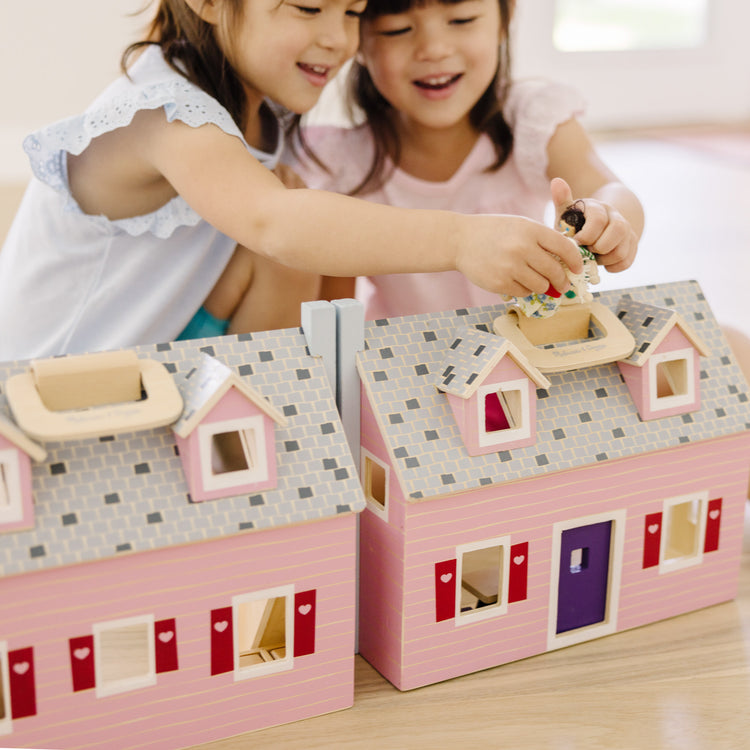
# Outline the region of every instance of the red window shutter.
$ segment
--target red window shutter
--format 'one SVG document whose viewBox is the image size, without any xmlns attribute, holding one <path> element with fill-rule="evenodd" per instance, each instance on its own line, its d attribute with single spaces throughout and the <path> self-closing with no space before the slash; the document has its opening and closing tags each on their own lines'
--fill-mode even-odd
<svg viewBox="0 0 750 750">
<path fill-rule="evenodd" d="M 69 638 L 69 648 L 73 689 L 75 691 L 90 689 L 95 687 L 94 639 L 93 635 Z"/>
<path fill-rule="evenodd" d="M 8 652 L 8 660 L 11 703 L 11 714 L 13 719 L 17 719 L 36 715 L 37 711 L 36 706 L 35 681 L 33 651 L 32 646 Z"/>
<path fill-rule="evenodd" d="M 662 513 L 658 512 L 646 515 L 644 529 L 643 566 L 644 569 L 659 565 L 662 527 Z"/>
<path fill-rule="evenodd" d="M 176 620 L 172 618 L 154 622 L 155 640 L 155 664 L 156 672 L 160 673 L 178 670 L 177 636 L 176 629 Z"/>
<path fill-rule="evenodd" d="M 309 655 L 315 653 L 316 606 L 316 590 L 295 593 L 294 610 L 294 657 Z"/>
<path fill-rule="evenodd" d="M 719 549 L 719 542 L 722 507 L 722 498 L 717 498 L 709 501 L 706 525 L 706 530 L 704 548 L 705 553 L 716 551 Z"/>
<path fill-rule="evenodd" d="M 456 602 L 456 583 L 457 563 L 456 559 L 435 563 L 435 585 L 436 607 L 436 622 L 439 622 L 455 618 Z"/>
<path fill-rule="evenodd" d="M 509 603 L 526 600 L 527 596 L 528 566 L 528 552 L 529 546 L 528 542 L 511 545 L 510 558 L 509 589 L 508 598 Z"/>
<path fill-rule="evenodd" d="M 232 671 L 234 667 L 232 613 L 232 606 L 211 610 L 211 675 L 219 674 Z"/>
</svg>

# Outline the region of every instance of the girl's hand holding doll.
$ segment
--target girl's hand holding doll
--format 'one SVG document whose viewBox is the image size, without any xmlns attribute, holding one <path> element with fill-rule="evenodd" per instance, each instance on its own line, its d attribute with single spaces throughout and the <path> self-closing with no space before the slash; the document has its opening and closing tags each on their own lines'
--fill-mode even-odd
<svg viewBox="0 0 750 750">
<path fill-rule="evenodd" d="M 634 261 L 638 245 L 638 236 L 630 223 L 615 207 L 595 198 L 575 199 L 569 185 L 561 178 L 554 178 L 551 183 L 551 192 L 557 215 L 574 202 L 582 205 L 586 220 L 583 228 L 574 235 L 576 242 L 587 247 L 597 255 L 597 261 L 611 272 L 626 270 Z"/>
<path fill-rule="evenodd" d="M 601 160 L 596 152 L 589 136 L 579 122 L 574 119 L 558 126 L 547 147 L 551 196 L 558 216 L 571 203 L 582 201 L 586 220 L 584 226 L 574 237 L 575 241 L 587 247 L 597 255 L 597 262 L 611 272 L 620 272 L 630 267 L 635 259 L 644 222 L 643 209 L 637 198 Z"/>
</svg>

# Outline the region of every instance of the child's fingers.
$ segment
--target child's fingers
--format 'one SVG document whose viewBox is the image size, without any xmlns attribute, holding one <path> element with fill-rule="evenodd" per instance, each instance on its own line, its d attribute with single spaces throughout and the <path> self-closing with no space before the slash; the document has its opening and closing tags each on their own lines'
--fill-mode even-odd
<svg viewBox="0 0 750 750">
<path fill-rule="evenodd" d="M 551 198 L 555 207 L 557 217 L 570 205 L 574 202 L 572 191 L 567 182 L 562 178 L 556 177 L 551 180 L 550 185 L 550 192 Z"/>
<path fill-rule="evenodd" d="M 583 227 L 575 236 L 575 241 L 590 248 L 598 241 L 610 221 L 608 210 L 606 205 L 597 201 L 585 201 L 585 223 Z"/>
<path fill-rule="evenodd" d="M 545 228 L 545 233 L 539 237 L 539 247 L 564 262 L 573 273 L 580 273 L 583 269 L 582 261 L 577 242 L 551 229 Z"/>
<path fill-rule="evenodd" d="M 621 222 L 610 222 L 603 230 L 596 240 L 586 245 L 590 250 L 596 254 L 603 256 L 608 254 L 613 251 L 621 245 L 627 240 L 630 233 L 630 227 L 623 221 Z"/>
<path fill-rule="evenodd" d="M 570 287 L 569 279 L 559 257 L 547 251 L 543 251 L 529 258 L 528 271 L 523 274 L 519 273 L 517 277 L 531 292 L 546 293 L 551 285 L 557 292 L 564 293 Z M 576 249 L 576 255 L 580 258 Z"/>
<path fill-rule="evenodd" d="M 634 261 L 637 253 L 638 241 L 634 232 L 630 231 L 625 238 L 612 249 L 606 253 L 597 255 L 597 261 L 602 265 L 610 272 L 618 272 L 623 271 L 630 267 Z"/>
</svg>

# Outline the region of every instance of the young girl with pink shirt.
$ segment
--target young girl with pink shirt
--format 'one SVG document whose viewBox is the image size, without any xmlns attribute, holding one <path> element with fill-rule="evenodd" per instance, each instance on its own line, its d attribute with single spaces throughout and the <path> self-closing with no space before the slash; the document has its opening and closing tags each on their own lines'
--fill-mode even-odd
<svg viewBox="0 0 750 750">
<path fill-rule="evenodd" d="M 510 74 L 509 29 L 514 8 L 514 0 L 369 0 L 360 25 L 360 47 L 348 77 L 348 95 L 354 110 L 364 116 L 363 124 L 353 128 L 308 127 L 295 169 L 309 186 L 358 196 L 372 202 L 410 208 L 448 209 L 466 214 L 510 214 L 542 221 L 551 197 L 558 212 L 579 198 L 587 219 L 575 242 L 589 247 L 608 271 L 619 272 L 633 264 L 644 219 L 639 201 L 602 162 L 578 119 L 584 102 L 572 88 L 543 81 L 513 81 Z M 357 293 L 365 299 L 369 319 L 494 303 L 500 300 L 492 290 L 484 289 L 454 271 L 436 273 L 374 274 L 361 280 Z"/>
</svg>

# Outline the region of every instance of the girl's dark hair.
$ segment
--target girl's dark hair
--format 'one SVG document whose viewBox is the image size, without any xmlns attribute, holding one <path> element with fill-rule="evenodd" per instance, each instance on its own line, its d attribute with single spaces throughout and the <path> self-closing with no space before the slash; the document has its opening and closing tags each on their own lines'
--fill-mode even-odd
<svg viewBox="0 0 750 750">
<path fill-rule="evenodd" d="M 148 45 L 160 46 L 166 62 L 176 71 L 210 95 L 226 108 L 237 125 L 244 133 L 247 101 L 243 86 L 231 63 L 232 48 L 226 52 L 220 47 L 216 37 L 216 28 L 205 21 L 189 7 L 185 0 L 159 0 L 156 13 L 148 28 L 145 39 L 130 45 L 121 56 L 121 68 L 125 73 L 133 55 Z M 222 22 L 225 37 L 231 41 L 231 29 L 238 26 L 243 10 L 243 0 L 222 0 L 223 15 Z"/>
<path fill-rule="evenodd" d="M 355 60 L 350 69 L 347 83 L 350 109 L 359 108 L 364 114 L 374 139 L 374 154 L 368 171 L 360 183 L 350 191 L 352 195 L 374 191 L 386 181 L 386 160 L 389 155 L 394 165 L 399 164 L 401 146 L 395 125 L 393 108 L 377 90 L 366 68 Z M 513 146 L 513 133 L 504 116 L 503 112 L 510 81 L 510 63 L 509 30 L 515 0 L 497 0 L 500 8 L 502 42 L 500 46 L 498 69 L 491 83 L 469 113 L 470 122 L 478 132 L 487 134 L 494 145 L 496 160 L 487 170 L 492 171 L 499 169 L 511 154 Z M 458 3 L 462 0 L 369 0 L 361 21 L 365 23 L 383 15 L 406 12 L 415 5 L 419 6 L 435 1 L 447 4 Z"/>
</svg>

